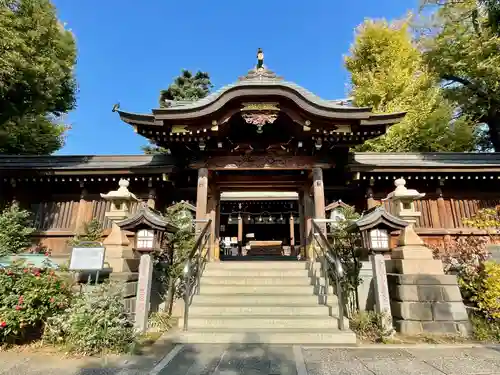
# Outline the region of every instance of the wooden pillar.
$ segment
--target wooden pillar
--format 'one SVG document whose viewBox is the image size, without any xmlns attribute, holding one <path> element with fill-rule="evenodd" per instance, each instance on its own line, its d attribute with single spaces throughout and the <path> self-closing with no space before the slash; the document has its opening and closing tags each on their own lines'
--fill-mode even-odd
<svg viewBox="0 0 500 375">
<path fill-rule="evenodd" d="M 304 194 L 304 206 L 305 228 L 305 255 L 307 259 L 312 259 L 312 250 L 311 246 L 313 245 L 314 241 L 312 237 L 312 219 L 314 215 L 314 204 L 313 200 L 308 191 L 310 189 L 307 189 Z"/>
<path fill-rule="evenodd" d="M 377 202 L 376 201 L 373 197 L 374 195 L 373 189 L 371 186 L 367 188 L 366 194 L 367 204 L 367 208 L 370 209 L 377 206 Z"/>
<path fill-rule="evenodd" d="M 243 219 L 240 214 L 239 216 L 238 214 L 238 238 L 237 236 L 238 244 L 238 251 L 241 256 L 243 254 L 242 250 L 243 240 Z"/>
<path fill-rule="evenodd" d="M 156 190 L 153 186 L 153 182 L 154 181 L 150 180 L 148 182 L 148 189 L 149 187 L 148 195 L 147 206 L 152 209 L 155 209 L 156 194 Z"/>
<path fill-rule="evenodd" d="M 86 190 L 82 181 L 80 184 L 81 189 L 80 199 L 79 201 L 77 213 L 75 217 L 74 229 L 76 234 L 81 234 L 85 231 L 85 227 L 87 223 L 89 217 L 90 205 L 87 199 L 88 193 L 87 188 Z"/>
<path fill-rule="evenodd" d="M 212 220 L 210 230 L 210 258 L 209 256 L 210 261 L 218 261 L 219 259 L 218 233 L 217 224 L 218 207 L 220 198 L 220 193 L 215 187 L 211 189 L 211 194 L 208 201 L 208 218 Z"/>
<path fill-rule="evenodd" d="M 197 192 L 196 211 L 196 220 L 202 220 L 207 218 L 207 210 L 208 188 L 208 169 L 204 168 L 200 168 L 198 171 Z M 197 223 L 196 228 L 198 235 L 203 229 L 206 224 L 204 223 Z"/>
<path fill-rule="evenodd" d="M 290 217 L 290 254 L 292 255 L 294 254 L 295 236 L 295 224 L 293 214 L 291 214 Z"/>
<path fill-rule="evenodd" d="M 321 168 L 313 168 L 312 173 L 313 171 L 313 183 L 314 205 L 314 217 L 317 219 L 325 219 L 325 198 L 324 191 L 323 174 Z M 318 225 L 322 232 L 326 235 L 326 223 L 322 223 Z"/>
<path fill-rule="evenodd" d="M 214 260 L 217 260 L 216 261 L 220 259 L 220 217 L 221 219 L 220 211 L 221 205 L 220 194 L 220 190 L 216 190 L 217 194 L 216 195 L 216 201 L 215 222 L 215 249 Z"/>
<path fill-rule="evenodd" d="M 452 226 L 451 221 L 452 219 L 447 213 L 445 202 L 443 196 L 443 192 L 441 187 L 439 187 L 436 191 L 438 197 L 437 198 L 437 204 L 440 226 L 446 229 L 450 229 Z"/>
<path fill-rule="evenodd" d="M 304 248 L 305 248 L 305 225 L 304 204 L 304 191 L 300 191 L 299 194 L 299 224 L 300 240 L 300 244 L 299 249 Z M 298 254 L 294 254 L 292 255 L 296 255 Z"/>
</svg>

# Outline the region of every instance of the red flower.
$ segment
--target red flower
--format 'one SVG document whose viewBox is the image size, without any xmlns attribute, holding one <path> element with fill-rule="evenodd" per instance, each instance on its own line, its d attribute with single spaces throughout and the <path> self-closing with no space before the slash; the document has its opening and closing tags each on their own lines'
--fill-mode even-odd
<svg viewBox="0 0 500 375">
<path fill-rule="evenodd" d="M 8 270 L 7 273 L 7 275 L 12 275 L 13 274 L 11 270 Z"/>
<path fill-rule="evenodd" d="M 26 268 L 22 271 L 25 273 L 29 272 L 28 271 L 28 269 Z"/>
<path fill-rule="evenodd" d="M 21 310 L 22 307 L 18 305 L 14 308 L 17 310 Z"/>
<path fill-rule="evenodd" d="M 45 256 L 49 256 L 51 254 L 49 252 L 45 252 L 44 254 Z"/>
<path fill-rule="evenodd" d="M 20 296 L 19 299 L 19 303 L 22 303 L 24 298 L 22 297 L 24 296 Z"/>
<path fill-rule="evenodd" d="M 0 327 L 3 328 L 8 324 L 4 321 L 3 321 L 0 323 Z"/>
<path fill-rule="evenodd" d="M 50 299 L 51 304 L 52 303 L 56 300 L 52 297 Z"/>
</svg>

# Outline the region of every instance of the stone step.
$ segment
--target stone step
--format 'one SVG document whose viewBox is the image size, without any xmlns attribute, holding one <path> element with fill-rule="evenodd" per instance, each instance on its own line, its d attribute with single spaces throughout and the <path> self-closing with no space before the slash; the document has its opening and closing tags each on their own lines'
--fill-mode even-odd
<svg viewBox="0 0 500 375">
<path fill-rule="evenodd" d="M 207 263 L 205 268 L 206 270 L 219 269 L 225 269 L 223 270 L 232 269 L 257 270 L 266 269 L 270 269 L 274 270 L 279 269 L 302 269 L 302 270 L 310 268 L 310 263 L 305 261 L 289 261 L 285 262 L 281 261 L 226 261 L 221 261 L 219 262 L 211 262 Z M 318 261 L 313 264 L 314 268 L 318 269 L 322 266 Z"/>
<path fill-rule="evenodd" d="M 272 286 L 305 285 L 303 286 L 312 285 L 312 279 L 306 276 L 304 277 L 261 277 L 253 276 L 255 277 L 221 276 L 208 276 L 204 275 L 201 279 L 201 287 L 212 285 L 232 285 L 237 286 L 241 285 Z"/>
<path fill-rule="evenodd" d="M 277 306 L 282 305 L 288 306 L 293 305 L 315 304 L 319 303 L 320 297 L 310 293 L 302 295 L 300 294 L 296 295 L 270 294 L 242 294 L 230 294 L 220 295 L 200 294 L 194 296 L 192 306 L 199 305 L 213 305 L 217 306 L 224 305 L 257 305 L 262 304 L 264 305 L 273 304 Z M 329 301 L 336 304 L 338 299 L 334 296 L 330 296 Z"/>
<path fill-rule="evenodd" d="M 327 330 L 332 329 L 338 330 L 338 320 L 325 314 L 325 316 L 316 316 L 312 318 L 309 316 L 280 317 L 276 316 L 224 316 L 222 317 L 217 315 L 211 316 L 202 316 L 189 314 L 189 328 L 194 329 L 200 328 L 221 329 L 286 329 L 323 329 Z M 180 327 L 183 324 L 181 318 Z"/>
<path fill-rule="evenodd" d="M 209 267 L 204 270 L 203 277 L 217 277 L 221 276 L 230 277 L 309 277 L 309 270 L 305 269 L 294 269 L 296 268 L 288 269 L 239 269 L 241 268 L 235 269 L 213 268 Z"/>
<path fill-rule="evenodd" d="M 249 304 L 230 305 L 225 303 L 220 305 L 207 304 L 209 305 L 193 304 L 189 310 L 189 316 L 192 318 L 196 316 L 267 316 L 307 316 L 311 317 L 322 316 L 329 316 L 330 312 L 329 306 L 315 304 L 301 305 L 297 304 L 293 305 L 282 305 L 270 304 L 266 305 L 262 304 L 257 305 Z"/>
<path fill-rule="evenodd" d="M 306 296 L 313 295 L 316 288 L 314 286 L 305 284 L 291 285 L 284 286 L 282 285 L 202 285 L 200 287 L 200 295 L 215 295 L 238 294 L 249 294 L 272 295 L 304 295 Z M 198 296 L 193 297 L 197 298 Z"/>
<path fill-rule="evenodd" d="M 350 330 L 341 331 L 337 329 L 279 329 L 273 328 L 264 330 L 250 329 L 220 329 L 216 330 L 212 329 L 190 329 L 184 332 L 179 331 L 172 334 L 172 341 L 176 343 L 195 344 L 228 344 L 233 343 L 256 344 L 295 345 L 356 345 L 356 335 Z"/>
</svg>

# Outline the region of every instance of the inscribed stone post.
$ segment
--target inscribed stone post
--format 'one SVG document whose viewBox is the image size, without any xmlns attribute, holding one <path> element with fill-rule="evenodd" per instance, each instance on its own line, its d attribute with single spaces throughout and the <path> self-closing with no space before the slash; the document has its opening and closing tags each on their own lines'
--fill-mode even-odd
<svg viewBox="0 0 500 375">
<path fill-rule="evenodd" d="M 142 333 L 146 331 L 148 327 L 148 320 L 150 305 L 150 299 L 153 269 L 153 263 L 150 253 L 141 254 L 139 269 L 139 277 L 136 303 L 135 322 L 135 326 L 138 331 Z"/>
<path fill-rule="evenodd" d="M 391 310 L 389 293 L 384 255 L 380 253 L 375 253 L 370 255 L 370 259 L 372 266 L 374 286 L 375 296 L 375 302 L 376 312 L 384 316 L 382 323 L 386 332 L 393 331 Z"/>
</svg>

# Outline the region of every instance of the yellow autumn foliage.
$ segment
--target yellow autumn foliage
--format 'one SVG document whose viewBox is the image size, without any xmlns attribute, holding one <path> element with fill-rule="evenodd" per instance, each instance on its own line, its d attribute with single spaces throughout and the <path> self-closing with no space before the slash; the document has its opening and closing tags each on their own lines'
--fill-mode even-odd
<svg viewBox="0 0 500 375">
<path fill-rule="evenodd" d="M 495 319 L 500 319 L 500 264 L 493 261 L 486 261 L 484 265 L 482 281 L 479 288 L 476 298 L 477 305 L 487 317 Z"/>
</svg>

